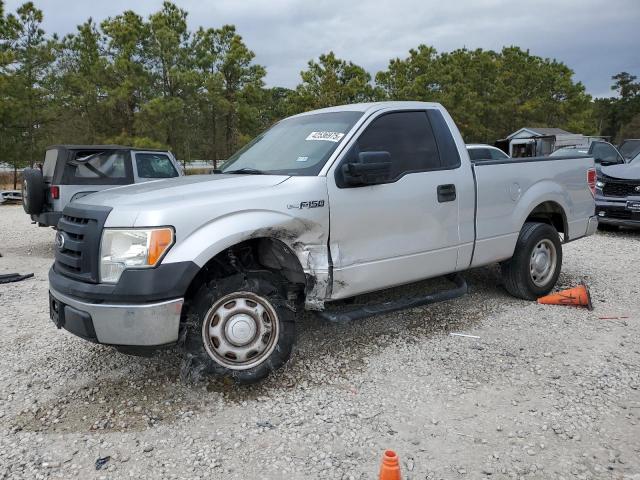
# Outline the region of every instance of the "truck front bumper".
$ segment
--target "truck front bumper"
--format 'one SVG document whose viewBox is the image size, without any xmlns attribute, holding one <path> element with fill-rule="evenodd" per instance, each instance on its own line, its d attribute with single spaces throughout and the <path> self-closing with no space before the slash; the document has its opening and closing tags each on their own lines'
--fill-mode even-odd
<svg viewBox="0 0 640 480">
<path fill-rule="evenodd" d="M 110 345 L 150 347 L 175 343 L 178 339 L 180 320 L 184 299 L 180 298 L 153 303 L 137 304 L 121 303 L 90 303 L 50 289 L 49 305 L 51 318 L 58 328 L 62 328 L 86 340 Z"/>
</svg>

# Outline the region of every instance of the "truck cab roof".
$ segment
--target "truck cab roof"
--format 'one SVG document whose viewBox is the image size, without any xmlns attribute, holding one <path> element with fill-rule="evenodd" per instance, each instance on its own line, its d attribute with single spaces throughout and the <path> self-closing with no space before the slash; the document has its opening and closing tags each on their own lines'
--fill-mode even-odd
<svg viewBox="0 0 640 480">
<path fill-rule="evenodd" d="M 435 108 L 442 109 L 441 104 L 433 102 L 405 101 L 383 101 L 379 102 L 372 102 L 343 105 L 314 110 L 307 112 L 301 113 L 295 116 L 300 116 L 311 115 L 321 113 L 328 113 L 348 111 L 371 112 L 386 109 L 416 109 Z"/>
</svg>

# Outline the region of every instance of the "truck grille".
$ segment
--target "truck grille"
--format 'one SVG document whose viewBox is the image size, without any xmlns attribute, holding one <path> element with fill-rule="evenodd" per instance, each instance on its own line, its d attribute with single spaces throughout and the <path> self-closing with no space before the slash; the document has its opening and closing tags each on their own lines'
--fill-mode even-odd
<svg viewBox="0 0 640 480">
<path fill-rule="evenodd" d="M 640 192 L 635 190 L 636 187 L 640 186 L 639 180 L 633 183 L 613 182 L 605 179 L 605 185 L 603 189 L 603 195 L 606 196 L 621 197 L 625 197 L 634 195 L 639 196 Z"/>
<path fill-rule="evenodd" d="M 64 210 L 57 227 L 54 269 L 60 274 L 86 282 L 95 283 L 99 282 L 98 261 L 101 235 L 104 224 L 111 209 L 106 207 L 91 207 L 83 208 L 67 206 Z"/>
</svg>

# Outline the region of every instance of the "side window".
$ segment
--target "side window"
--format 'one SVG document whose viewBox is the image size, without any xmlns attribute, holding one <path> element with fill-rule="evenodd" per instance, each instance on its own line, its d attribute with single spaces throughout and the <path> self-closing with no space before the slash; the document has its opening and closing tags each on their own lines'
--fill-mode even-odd
<svg viewBox="0 0 640 480">
<path fill-rule="evenodd" d="M 54 175 L 57 161 L 58 157 L 58 149 L 48 149 L 45 154 L 45 158 L 42 171 L 44 179 L 47 181 L 51 181 Z"/>
<path fill-rule="evenodd" d="M 392 164 L 390 177 L 392 182 L 407 173 L 439 169 L 441 165 L 438 150 L 432 129 L 425 112 L 399 112 L 386 114 L 378 118 L 371 123 L 357 141 L 354 148 L 356 154 L 360 152 L 376 152 L 380 151 L 389 152 Z"/>
<path fill-rule="evenodd" d="M 491 154 L 489 149 L 483 148 L 471 148 L 468 150 L 471 161 L 491 160 L 492 158 Z"/>
<path fill-rule="evenodd" d="M 178 173 L 173 164 L 167 155 L 156 153 L 135 153 L 135 159 L 137 171 L 140 178 L 170 178 L 178 176 Z"/>
<path fill-rule="evenodd" d="M 125 150 L 113 150 L 97 151 L 78 151 L 74 152 L 73 159 L 67 162 L 64 169 L 62 183 L 70 185 L 78 184 L 83 185 L 99 184 L 108 185 L 119 185 L 131 183 L 132 179 L 131 168 L 129 152 Z"/>
<path fill-rule="evenodd" d="M 601 142 L 593 143 L 592 155 L 597 162 L 610 162 L 615 163 L 619 162 L 619 160 L 615 148 L 609 144 Z"/>
<path fill-rule="evenodd" d="M 500 150 L 492 148 L 488 149 L 493 160 L 504 160 L 509 158 L 505 153 Z"/>
</svg>

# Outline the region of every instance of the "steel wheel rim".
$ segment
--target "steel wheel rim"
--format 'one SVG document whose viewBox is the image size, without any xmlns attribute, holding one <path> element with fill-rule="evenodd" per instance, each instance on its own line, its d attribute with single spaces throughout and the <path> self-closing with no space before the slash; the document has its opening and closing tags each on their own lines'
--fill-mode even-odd
<svg viewBox="0 0 640 480">
<path fill-rule="evenodd" d="M 251 292 L 235 292 L 223 297 L 214 303 L 205 316 L 202 329 L 202 336 L 205 348 L 210 356 L 216 363 L 233 370 L 245 370 L 260 364 L 271 355 L 276 346 L 279 334 L 279 322 L 277 314 L 272 305 L 264 298 Z"/>
<path fill-rule="evenodd" d="M 530 277 L 532 281 L 536 286 L 541 287 L 546 285 L 555 272 L 557 261 L 557 251 L 555 246 L 551 240 L 547 239 L 542 239 L 533 249 L 530 259 Z"/>
</svg>

